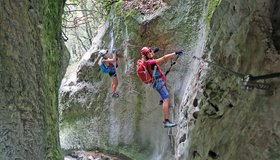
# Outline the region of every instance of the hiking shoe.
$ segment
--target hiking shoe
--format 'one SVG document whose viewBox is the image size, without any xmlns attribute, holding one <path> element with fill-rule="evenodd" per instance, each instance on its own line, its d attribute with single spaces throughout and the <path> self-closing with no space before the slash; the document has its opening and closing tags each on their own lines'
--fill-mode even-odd
<svg viewBox="0 0 280 160">
<path fill-rule="evenodd" d="M 163 100 L 160 100 L 159 103 L 160 106 L 164 105 L 163 104 Z"/>
<path fill-rule="evenodd" d="M 163 127 L 165 128 L 169 128 L 177 126 L 177 124 L 172 122 L 168 120 L 163 122 Z"/>
<path fill-rule="evenodd" d="M 119 94 L 117 93 L 113 93 L 112 96 L 114 98 L 118 98 L 119 96 Z"/>
</svg>

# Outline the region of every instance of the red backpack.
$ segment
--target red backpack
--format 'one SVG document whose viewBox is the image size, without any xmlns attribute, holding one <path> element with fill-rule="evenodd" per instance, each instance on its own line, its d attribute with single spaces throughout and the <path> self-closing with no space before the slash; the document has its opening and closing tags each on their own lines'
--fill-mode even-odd
<svg viewBox="0 0 280 160">
<path fill-rule="evenodd" d="M 138 59 L 137 61 L 137 65 L 136 69 L 137 75 L 145 84 L 149 84 L 153 82 L 152 75 L 149 71 L 148 66 L 145 60 L 143 59 Z"/>
</svg>

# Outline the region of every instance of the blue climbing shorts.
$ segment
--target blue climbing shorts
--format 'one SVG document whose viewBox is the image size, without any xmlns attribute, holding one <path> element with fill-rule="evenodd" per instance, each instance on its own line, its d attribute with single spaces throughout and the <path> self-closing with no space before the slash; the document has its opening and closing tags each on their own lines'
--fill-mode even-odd
<svg viewBox="0 0 280 160">
<path fill-rule="evenodd" d="M 165 83 L 162 79 L 158 79 L 154 81 L 152 87 L 156 90 L 157 90 L 160 95 L 160 96 L 162 99 L 163 100 L 167 99 L 169 97 L 169 93 L 165 84 Z"/>
</svg>

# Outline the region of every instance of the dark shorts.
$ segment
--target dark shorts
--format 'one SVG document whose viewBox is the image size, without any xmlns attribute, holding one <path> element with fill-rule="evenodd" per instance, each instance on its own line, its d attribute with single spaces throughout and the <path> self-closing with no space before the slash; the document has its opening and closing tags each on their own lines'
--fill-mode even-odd
<svg viewBox="0 0 280 160">
<path fill-rule="evenodd" d="M 167 99 L 169 97 L 169 93 L 166 86 L 164 81 L 161 79 L 157 79 L 153 84 L 153 88 L 158 91 L 158 92 L 160 95 L 160 96 L 162 99 L 163 100 Z"/>
<path fill-rule="evenodd" d="M 109 72 L 109 76 L 112 78 L 117 76 L 116 72 Z"/>
</svg>

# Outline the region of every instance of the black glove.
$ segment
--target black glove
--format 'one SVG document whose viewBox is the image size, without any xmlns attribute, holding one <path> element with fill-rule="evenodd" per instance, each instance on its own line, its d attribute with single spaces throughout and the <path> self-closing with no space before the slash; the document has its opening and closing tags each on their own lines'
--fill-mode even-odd
<svg viewBox="0 0 280 160">
<path fill-rule="evenodd" d="M 155 53 L 159 51 L 159 48 L 157 47 L 153 49 L 153 53 Z"/>
<path fill-rule="evenodd" d="M 182 54 L 183 54 L 183 50 L 178 50 L 174 53 L 179 56 Z"/>
</svg>

